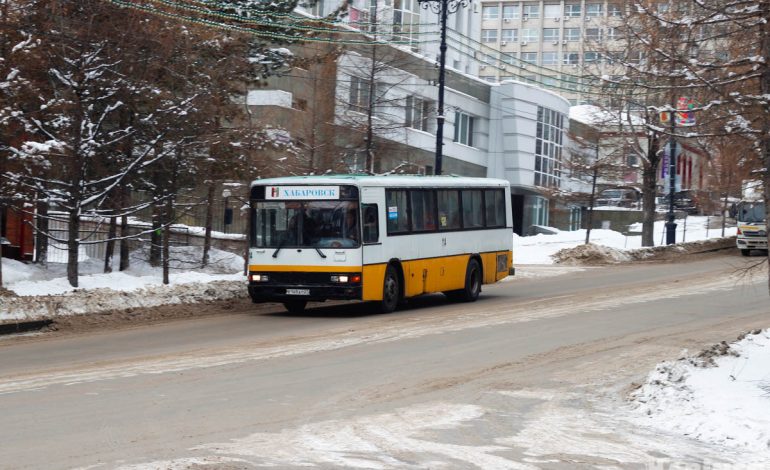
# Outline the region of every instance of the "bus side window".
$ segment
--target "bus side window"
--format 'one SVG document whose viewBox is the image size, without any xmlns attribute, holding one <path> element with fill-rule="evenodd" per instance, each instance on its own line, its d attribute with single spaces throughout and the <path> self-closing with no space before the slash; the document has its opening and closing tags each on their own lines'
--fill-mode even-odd
<svg viewBox="0 0 770 470">
<path fill-rule="evenodd" d="M 378 212 L 378 204 L 362 204 L 363 210 L 363 243 L 377 243 L 379 239 Z"/>
</svg>

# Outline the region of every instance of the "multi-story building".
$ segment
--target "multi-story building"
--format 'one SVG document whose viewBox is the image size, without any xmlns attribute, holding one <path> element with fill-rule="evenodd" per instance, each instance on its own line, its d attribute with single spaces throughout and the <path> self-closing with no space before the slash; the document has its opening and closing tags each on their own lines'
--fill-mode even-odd
<svg viewBox="0 0 770 470">
<path fill-rule="evenodd" d="M 621 46 L 615 42 L 621 21 L 622 10 L 620 3 L 603 0 L 543 0 L 527 1 L 481 0 L 481 10 L 477 20 L 479 24 L 478 35 L 474 39 L 481 43 L 479 65 L 476 74 L 487 81 L 499 81 L 510 79 L 530 81 L 557 92 L 564 96 L 574 105 L 590 100 L 584 79 L 586 72 L 597 77 L 612 67 L 612 48 Z"/>
<path fill-rule="evenodd" d="M 432 174 L 435 168 L 437 87 L 436 70 L 430 60 L 403 48 L 380 45 L 376 46 L 348 46 L 343 53 L 303 69 L 296 69 L 290 76 L 270 79 L 268 86 L 250 91 L 247 102 L 257 125 L 273 125 L 286 130 L 287 136 L 301 148 L 294 166 L 297 172 L 306 173 L 325 171 L 390 173 L 395 172 Z M 512 184 L 514 230 L 523 235 L 530 225 L 548 225 L 551 190 L 562 185 L 562 161 L 568 123 L 569 102 L 559 96 L 534 85 L 517 82 L 493 84 L 450 69 L 446 75 L 443 174 L 505 178 Z M 367 168 L 366 151 L 370 129 L 375 158 Z M 275 169 L 286 166 L 276 162 Z"/>
</svg>

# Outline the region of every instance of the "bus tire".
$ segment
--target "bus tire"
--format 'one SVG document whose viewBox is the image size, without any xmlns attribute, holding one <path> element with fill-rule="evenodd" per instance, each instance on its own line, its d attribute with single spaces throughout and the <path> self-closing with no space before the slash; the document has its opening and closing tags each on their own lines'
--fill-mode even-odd
<svg viewBox="0 0 770 470">
<path fill-rule="evenodd" d="M 307 302 L 308 301 L 302 300 L 294 300 L 290 301 L 283 302 L 284 306 L 289 313 L 296 314 L 300 314 L 304 312 Z"/>
<path fill-rule="evenodd" d="M 446 293 L 449 300 L 464 302 L 472 302 L 476 301 L 481 291 L 482 277 L 482 273 L 481 266 L 476 258 L 471 258 L 468 263 L 466 271 L 465 282 L 464 288 L 459 290 Z"/>
<path fill-rule="evenodd" d="M 391 313 L 396 309 L 400 301 L 401 295 L 401 290 L 398 273 L 395 267 L 391 264 L 389 264 L 386 269 L 383 284 L 383 296 L 380 306 L 380 311 L 383 313 Z"/>
<path fill-rule="evenodd" d="M 741 249 L 740 251 L 742 256 L 750 256 L 750 250 L 748 249 Z"/>
</svg>

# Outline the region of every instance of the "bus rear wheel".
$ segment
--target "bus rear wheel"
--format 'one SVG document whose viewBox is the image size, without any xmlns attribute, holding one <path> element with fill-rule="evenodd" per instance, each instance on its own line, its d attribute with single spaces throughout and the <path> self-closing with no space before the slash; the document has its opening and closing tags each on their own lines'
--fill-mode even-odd
<svg viewBox="0 0 770 470">
<path fill-rule="evenodd" d="M 289 313 L 295 314 L 299 314 L 304 312 L 307 302 L 308 301 L 302 300 L 295 300 L 291 301 L 282 302 L 284 306 Z"/>
<path fill-rule="evenodd" d="M 481 291 L 482 277 L 482 271 L 479 263 L 476 259 L 471 258 L 468 263 L 466 271 L 465 284 L 464 288 L 459 290 L 447 292 L 445 293 L 450 300 L 465 302 L 473 302 L 477 300 Z"/>
<path fill-rule="evenodd" d="M 380 304 L 380 311 L 383 313 L 389 313 L 394 311 L 397 307 L 400 300 L 400 285 L 397 271 L 394 266 L 388 265 L 385 274 L 383 284 L 383 291 L 382 300 Z"/>
</svg>

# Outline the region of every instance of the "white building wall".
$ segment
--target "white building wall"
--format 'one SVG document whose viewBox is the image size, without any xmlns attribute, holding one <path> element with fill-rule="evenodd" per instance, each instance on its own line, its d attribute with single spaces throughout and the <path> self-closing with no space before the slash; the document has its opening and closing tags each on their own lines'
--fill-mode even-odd
<svg viewBox="0 0 770 470">
<path fill-rule="evenodd" d="M 534 192 L 539 191 L 534 182 L 535 166 L 535 147 L 537 131 L 537 114 L 539 106 L 556 111 L 565 115 L 565 127 L 567 123 L 566 117 L 569 113 L 569 102 L 564 98 L 533 85 L 512 81 L 508 81 L 492 86 L 490 109 L 491 110 L 490 129 L 491 140 L 489 150 L 488 177 L 507 179 L 514 186 Z M 566 128 L 564 138 L 566 143 Z M 562 153 L 563 159 L 567 153 Z"/>
</svg>

